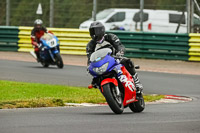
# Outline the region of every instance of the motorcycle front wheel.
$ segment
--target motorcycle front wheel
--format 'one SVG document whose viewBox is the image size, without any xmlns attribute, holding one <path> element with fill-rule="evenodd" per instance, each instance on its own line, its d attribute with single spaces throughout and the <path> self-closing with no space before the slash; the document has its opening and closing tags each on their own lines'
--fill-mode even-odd
<svg viewBox="0 0 200 133">
<path fill-rule="evenodd" d="M 59 53 L 58 52 L 55 56 L 56 60 L 56 64 L 58 68 L 63 68 L 64 64 L 63 66 L 63 61 Z"/>
<path fill-rule="evenodd" d="M 43 61 L 41 61 L 42 66 L 46 68 L 49 67 L 49 63 L 47 63 Z"/>
<path fill-rule="evenodd" d="M 124 108 L 123 103 L 122 97 L 121 96 L 117 96 L 116 90 L 114 85 L 108 84 L 106 84 L 102 86 L 103 88 L 103 93 L 106 100 L 109 106 L 114 113 L 119 114 L 123 113 Z"/>
</svg>

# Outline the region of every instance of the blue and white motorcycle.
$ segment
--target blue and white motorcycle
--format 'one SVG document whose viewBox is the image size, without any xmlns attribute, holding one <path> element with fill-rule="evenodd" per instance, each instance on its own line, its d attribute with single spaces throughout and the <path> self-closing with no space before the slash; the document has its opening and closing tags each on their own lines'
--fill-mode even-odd
<svg viewBox="0 0 200 133">
<path fill-rule="evenodd" d="M 58 68 L 63 68 L 64 64 L 63 66 L 63 61 L 60 54 L 59 43 L 59 42 L 58 38 L 54 35 L 50 33 L 46 33 L 40 38 L 40 42 L 42 43 L 39 44 L 40 52 L 40 61 L 43 67 L 48 67 L 50 65 L 57 65 Z"/>
</svg>

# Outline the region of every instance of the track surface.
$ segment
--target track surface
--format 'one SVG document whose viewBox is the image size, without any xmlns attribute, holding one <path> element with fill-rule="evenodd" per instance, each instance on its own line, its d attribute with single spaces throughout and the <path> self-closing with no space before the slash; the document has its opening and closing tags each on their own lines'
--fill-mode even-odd
<svg viewBox="0 0 200 133">
<path fill-rule="evenodd" d="M 53 133 L 57 132 L 62 133 L 78 133 L 76 132 L 85 133 L 92 132 L 99 133 L 106 132 L 113 133 L 111 132 L 119 133 L 123 132 L 152 133 L 170 133 L 199 133 L 200 131 L 200 76 L 172 74 L 148 72 L 138 71 L 139 75 L 145 87 L 145 93 L 172 94 L 192 97 L 194 100 L 191 102 L 175 104 L 165 104 L 147 105 L 145 111 L 139 114 L 133 113 L 127 108 L 123 115 L 114 115 L 108 106 L 102 107 L 77 107 L 55 108 L 26 109 L 6 110 L 0 110 L 0 133 L 33 133 L 37 132 L 46 133 Z M 91 77 L 86 72 L 86 67 L 71 66 L 67 65 L 62 69 L 57 69 L 55 66 L 47 69 L 42 68 L 39 64 L 36 63 L 13 61 L 0 60 L 0 80 L 9 80 L 31 82 L 36 82 L 52 84 L 74 85 L 79 86 L 86 86 L 91 82 Z"/>
</svg>

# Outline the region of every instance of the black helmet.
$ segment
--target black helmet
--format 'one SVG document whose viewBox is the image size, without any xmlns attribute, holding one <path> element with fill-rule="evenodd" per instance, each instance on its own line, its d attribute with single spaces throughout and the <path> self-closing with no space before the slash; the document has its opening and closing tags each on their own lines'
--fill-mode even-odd
<svg viewBox="0 0 200 133">
<path fill-rule="evenodd" d="M 104 25 L 100 22 L 93 22 L 90 26 L 89 30 L 91 38 L 95 41 L 98 41 L 102 39 L 105 34 L 105 29 Z"/>
</svg>

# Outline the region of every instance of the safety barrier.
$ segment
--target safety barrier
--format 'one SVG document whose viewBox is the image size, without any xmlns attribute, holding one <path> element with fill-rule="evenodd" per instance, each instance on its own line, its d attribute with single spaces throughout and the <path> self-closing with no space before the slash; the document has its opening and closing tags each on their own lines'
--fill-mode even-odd
<svg viewBox="0 0 200 133">
<path fill-rule="evenodd" d="M 119 37 L 123 45 L 124 44 L 126 48 L 126 56 L 130 57 L 159 59 L 179 60 L 188 60 L 188 52 L 189 48 L 188 43 L 188 38 L 189 40 L 188 34 L 176 34 L 158 33 L 154 33 L 134 32 L 127 32 L 111 31 L 108 33 L 113 33 Z"/>
<path fill-rule="evenodd" d="M 126 48 L 126 52 L 125 56 L 129 57 L 144 58 L 160 59 L 179 60 L 200 61 L 200 34 L 178 34 L 156 33 L 135 32 L 113 31 L 107 31 L 107 33 L 112 33 L 117 35 Z M 60 42 L 60 47 L 62 55 L 63 54 L 86 55 L 86 46 L 88 42 L 92 39 L 90 38 L 88 30 L 71 29 L 65 28 L 48 28 L 48 30 L 52 31 L 58 38 Z M 0 51 L 17 51 L 28 52 L 33 50 L 31 43 L 30 35 L 31 33 L 32 27 L 12 27 L 0 26 Z"/>
<path fill-rule="evenodd" d="M 73 29 L 61 28 L 48 28 L 48 30 L 52 31 L 58 38 L 60 42 L 60 46 L 61 54 L 69 54 L 82 55 L 86 55 L 86 46 L 90 39 L 89 32 L 86 30 Z M 32 27 L 19 27 L 19 39 L 18 43 L 19 49 L 18 51 L 28 52 L 32 50 L 33 50 L 31 43 L 30 35 L 31 33 Z"/>
<path fill-rule="evenodd" d="M 190 37 L 189 42 L 189 47 L 190 45 L 189 52 L 189 57 L 190 55 L 189 60 L 190 61 L 200 61 L 200 34 L 194 33 L 189 34 Z"/>
<path fill-rule="evenodd" d="M 1 26 L 0 26 L 0 51 L 17 51 L 18 49 L 18 43 L 17 45 L 18 37 L 18 31 L 19 33 L 18 27 Z"/>
</svg>

